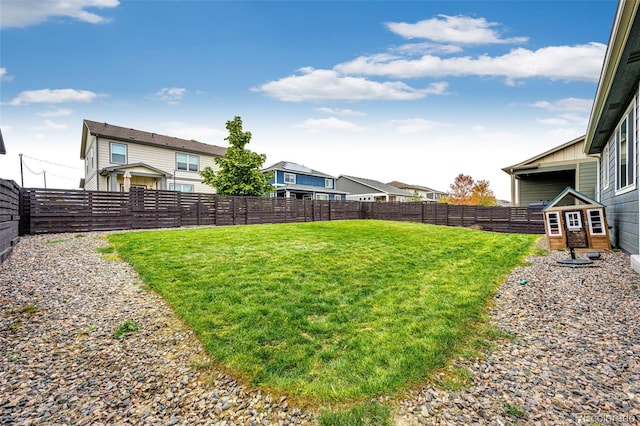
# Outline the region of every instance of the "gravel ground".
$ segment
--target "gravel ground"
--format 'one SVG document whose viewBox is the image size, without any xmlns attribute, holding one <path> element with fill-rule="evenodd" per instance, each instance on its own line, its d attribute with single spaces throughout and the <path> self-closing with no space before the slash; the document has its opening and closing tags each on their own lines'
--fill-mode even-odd
<svg viewBox="0 0 640 426">
<path fill-rule="evenodd" d="M 99 254 L 95 249 L 108 246 L 103 233 L 88 233 L 81 236 L 66 234 L 23 237 L 10 258 L 0 266 L 0 424 L 150 424 L 283 425 L 314 424 L 315 413 L 290 405 L 286 396 L 274 396 L 245 386 L 212 367 L 200 344 L 160 297 L 145 289 L 133 269 L 110 254 Z M 442 424 L 477 424 L 481 425 L 532 424 L 640 424 L 640 276 L 630 269 L 628 255 L 608 251 L 591 266 L 575 268 L 558 265 L 556 261 L 569 255 L 558 251 L 530 259 L 531 265 L 515 269 L 497 293 L 489 319 L 502 334 L 510 336 L 478 358 L 455 360 L 454 367 L 468 372 L 471 386 L 455 392 L 427 386 L 390 401 L 396 408 L 395 423 L 399 425 Z M 127 319 L 140 324 L 137 332 L 124 339 L 113 338 L 114 330 Z"/>
</svg>

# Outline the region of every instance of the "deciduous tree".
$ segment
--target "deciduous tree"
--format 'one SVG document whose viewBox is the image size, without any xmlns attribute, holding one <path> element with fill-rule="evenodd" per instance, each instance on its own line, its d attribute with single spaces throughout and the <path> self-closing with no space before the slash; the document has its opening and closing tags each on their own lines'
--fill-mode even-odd
<svg viewBox="0 0 640 426">
<path fill-rule="evenodd" d="M 451 191 L 448 195 L 439 199 L 439 202 L 457 205 L 471 205 L 492 206 L 496 206 L 496 199 L 492 191 L 489 187 L 489 181 L 483 180 L 475 182 L 472 177 L 461 173 L 455 178 L 454 182 L 450 186 Z"/>
<path fill-rule="evenodd" d="M 200 173 L 204 183 L 215 188 L 217 193 L 223 195 L 255 196 L 264 195 L 272 191 L 274 187 L 268 182 L 272 175 L 263 173 L 261 170 L 267 155 L 253 152 L 245 148 L 250 141 L 252 136 L 250 132 L 243 132 L 241 117 L 237 116 L 234 119 L 226 122 L 226 127 L 230 134 L 225 140 L 229 141 L 229 146 L 224 157 L 214 158 L 215 163 L 219 166 L 219 170 L 215 171 L 209 166 L 205 167 Z"/>
</svg>

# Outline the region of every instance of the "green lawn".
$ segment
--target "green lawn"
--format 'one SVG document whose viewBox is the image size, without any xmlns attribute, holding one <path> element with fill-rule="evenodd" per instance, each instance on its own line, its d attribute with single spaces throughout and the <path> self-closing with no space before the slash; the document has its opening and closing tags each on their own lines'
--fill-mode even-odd
<svg viewBox="0 0 640 426">
<path fill-rule="evenodd" d="M 420 382 L 436 369 L 443 367 L 472 335 L 472 325 L 483 319 L 488 299 L 510 271 L 530 252 L 537 237 L 532 235 L 502 234 L 418 224 L 381 221 L 344 221 L 190 229 L 114 234 L 108 238 L 121 256 L 133 265 L 145 281 L 165 298 L 194 330 L 213 359 L 252 384 L 310 401 L 338 402 L 396 392 Z"/>
</svg>

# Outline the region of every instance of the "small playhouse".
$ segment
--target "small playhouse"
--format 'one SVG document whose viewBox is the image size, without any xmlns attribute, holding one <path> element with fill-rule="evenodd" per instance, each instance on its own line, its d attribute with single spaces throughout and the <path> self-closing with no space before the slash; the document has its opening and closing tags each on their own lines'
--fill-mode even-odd
<svg viewBox="0 0 640 426">
<path fill-rule="evenodd" d="M 605 212 L 605 206 L 586 195 L 568 186 L 542 210 L 544 217 L 545 229 L 550 249 L 611 249 L 610 240 Z"/>
</svg>

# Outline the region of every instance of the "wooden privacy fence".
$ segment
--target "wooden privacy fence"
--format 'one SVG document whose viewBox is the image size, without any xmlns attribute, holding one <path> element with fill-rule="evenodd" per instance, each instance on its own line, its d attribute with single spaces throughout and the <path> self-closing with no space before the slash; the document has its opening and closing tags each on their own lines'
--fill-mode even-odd
<svg viewBox="0 0 640 426">
<path fill-rule="evenodd" d="M 182 227 L 202 225 L 237 225 L 363 219 L 374 219 L 398 221 L 410 221 L 449 226 L 475 226 L 488 231 L 520 233 L 545 233 L 542 215 L 537 208 L 459 206 L 430 203 L 374 203 L 355 201 L 302 200 L 279 198 L 222 196 L 218 195 L 149 190 L 134 188 L 128 193 L 73 190 L 63 190 L 27 188 L 22 191 L 22 208 L 21 233 L 26 234 Z"/>
<path fill-rule="evenodd" d="M 0 179 L 0 262 L 4 261 L 10 254 L 13 248 L 19 239 L 20 207 L 20 187 L 13 181 Z"/>
</svg>

